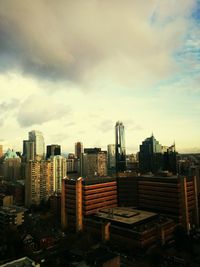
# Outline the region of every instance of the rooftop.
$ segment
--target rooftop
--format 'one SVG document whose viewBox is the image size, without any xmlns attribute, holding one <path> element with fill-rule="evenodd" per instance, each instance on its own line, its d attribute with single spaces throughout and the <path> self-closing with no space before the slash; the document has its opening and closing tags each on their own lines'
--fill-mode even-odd
<svg viewBox="0 0 200 267">
<path fill-rule="evenodd" d="M 141 210 L 137 210 L 129 207 L 117 207 L 113 208 L 108 208 L 102 209 L 98 212 L 97 217 L 109 220 L 115 222 L 124 224 L 129 225 L 134 225 L 142 223 L 145 221 L 148 221 L 154 218 L 158 217 L 158 214 L 151 212 Z"/>
<path fill-rule="evenodd" d="M 12 205 L 10 206 L 4 206 L 0 207 L 0 212 L 6 213 L 9 214 L 15 214 L 21 212 L 25 212 L 26 210 L 27 209 L 18 206 Z"/>
<path fill-rule="evenodd" d="M 41 265 L 37 264 L 37 266 L 34 261 L 27 257 L 23 257 L 23 258 L 18 259 L 7 263 L 0 266 L 3 267 L 29 267 L 38 266 L 38 267 Z"/>
</svg>

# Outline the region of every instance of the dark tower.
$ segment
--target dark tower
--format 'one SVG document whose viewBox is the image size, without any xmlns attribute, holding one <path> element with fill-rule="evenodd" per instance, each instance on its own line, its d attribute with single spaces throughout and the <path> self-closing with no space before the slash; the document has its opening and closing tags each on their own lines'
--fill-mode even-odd
<svg viewBox="0 0 200 267">
<path fill-rule="evenodd" d="M 125 141 L 124 127 L 123 123 L 118 121 L 115 126 L 115 133 L 116 143 L 115 141 L 116 148 L 115 146 L 116 152 L 116 172 L 125 171 L 126 169 L 126 158 Z"/>
<path fill-rule="evenodd" d="M 52 156 L 61 155 L 61 149 L 60 145 L 54 144 L 50 145 L 48 145 L 47 148 L 46 158 L 48 159 Z"/>
</svg>

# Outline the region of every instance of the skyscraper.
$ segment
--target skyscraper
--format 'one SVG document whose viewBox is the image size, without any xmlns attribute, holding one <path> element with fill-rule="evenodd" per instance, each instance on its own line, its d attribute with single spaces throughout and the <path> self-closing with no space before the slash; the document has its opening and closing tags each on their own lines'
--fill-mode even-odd
<svg viewBox="0 0 200 267">
<path fill-rule="evenodd" d="M 77 142 L 76 144 L 75 142 L 75 155 L 79 160 L 81 157 L 82 152 L 83 154 L 83 144 L 81 142 Z"/>
<path fill-rule="evenodd" d="M 115 126 L 115 138 L 116 142 L 115 146 L 116 160 L 116 172 L 125 171 L 126 169 L 126 156 L 125 143 L 125 139 L 124 126 L 122 122 L 118 121 Z"/>
<path fill-rule="evenodd" d="M 108 170 L 115 170 L 116 166 L 116 162 L 115 149 L 115 144 L 110 144 L 107 146 L 108 156 Z"/>
<path fill-rule="evenodd" d="M 145 139 L 140 146 L 139 159 L 139 166 L 140 170 L 142 173 L 149 172 L 155 173 L 162 170 L 163 163 L 163 159 L 162 152 L 163 148 L 162 147 L 152 134 L 151 137 Z"/>
<path fill-rule="evenodd" d="M 52 156 L 61 155 L 61 149 L 60 145 L 54 144 L 50 145 L 47 145 L 47 149 L 46 158 L 48 159 Z"/>
<path fill-rule="evenodd" d="M 44 138 L 42 132 L 33 130 L 34 131 L 29 132 L 29 141 L 33 141 L 34 143 L 35 153 L 35 157 L 40 157 L 38 158 L 44 159 L 45 153 L 45 149 Z"/>
<path fill-rule="evenodd" d="M 23 158 L 25 161 L 34 160 L 35 156 L 35 143 L 32 141 L 27 140 L 23 140 Z"/>
</svg>

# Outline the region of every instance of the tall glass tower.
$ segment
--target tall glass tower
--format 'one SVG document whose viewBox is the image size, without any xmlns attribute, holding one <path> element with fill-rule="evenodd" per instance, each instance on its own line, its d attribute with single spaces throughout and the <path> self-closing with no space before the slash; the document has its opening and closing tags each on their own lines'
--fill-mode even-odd
<svg viewBox="0 0 200 267">
<path fill-rule="evenodd" d="M 44 138 L 42 132 L 33 130 L 34 131 L 29 132 L 29 141 L 35 142 L 34 143 L 35 156 L 37 156 L 41 158 L 42 159 L 44 159 L 45 153 L 45 147 Z"/>
<path fill-rule="evenodd" d="M 115 137 L 116 143 L 115 141 L 116 159 L 116 172 L 123 171 L 127 170 L 126 169 L 126 156 L 125 143 L 125 139 L 124 126 L 122 122 L 118 121 L 115 126 Z"/>
</svg>

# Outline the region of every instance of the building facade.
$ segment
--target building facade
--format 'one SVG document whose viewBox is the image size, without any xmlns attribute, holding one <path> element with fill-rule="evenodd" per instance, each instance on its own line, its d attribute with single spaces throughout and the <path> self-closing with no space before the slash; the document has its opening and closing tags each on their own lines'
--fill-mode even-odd
<svg viewBox="0 0 200 267">
<path fill-rule="evenodd" d="M 35 159 L 44 159 L 45 155 L 45 147 L 44 138 L 42 132 L 34 130 L 30 132 L 29 133 L 29 141 L 35 142 L 34 143 L 34 147 Z"/>
<path fill-rule="evenodd" d="M 85 177 L 103 176 L 107 176 L 107 152 L 105 151 L 101 151 L 101 149 L 99 148 L 87 148 L 89 149 L 84 149 L 84 154 L 82 154 L 81 165 L 82 163 L 82 176 Z"/>
<path fill-rule="evenodd" d="M 81 154 L 83 153 L 83 143 L 81 142 L 76 142 L 75 145 L 75 157 L 79 159 L 81 158 Z"/>
<path fill-rule="evenodd" d="M 63 228 L 67 227 L 79 231 L 83 230 L 83 223 L 84 218 L 90 215 L 95 214 L 99 210 L 103 208 L 111 208 L 117 206 L 117 186 L 116 179 L 105 177 L 107 178 L 98 177 L 84 179 L 80 177 L 71 179 L 67 178 L 63 179 L 62 193 L 61 208 L 61 219 Z"/>
<path fill-rule="evenodd" d="M 51 145 L 47 145 L 46 158 L 47 159 L 48 159 L 52 156 L 62 155 L 61 154 L 61 146 L 57 144 L 53 144 Z"/>
<path fill-rule="evenodd" d="M 116 152 L 115 150 L 116 160 L 116 172 L 125 171 L 126 169 L 126 157 L 125 140 L 125 136 L 124 127 L 123 123 L 118 121 L 115 126 L 115 146 Z"/>
</svg>

